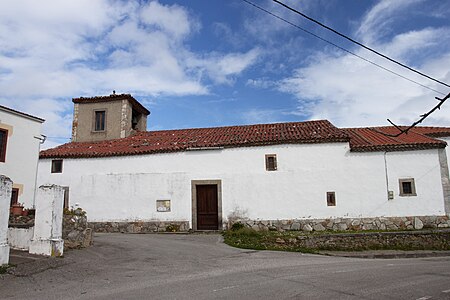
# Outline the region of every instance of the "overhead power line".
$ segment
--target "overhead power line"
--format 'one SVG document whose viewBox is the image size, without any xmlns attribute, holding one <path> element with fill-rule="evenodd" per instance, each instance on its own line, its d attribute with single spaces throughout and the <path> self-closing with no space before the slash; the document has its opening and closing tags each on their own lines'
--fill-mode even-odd
<svg viewBox="0 0 450 300">
<path fill-rule="evenodd" d="M 248 0 L 241 0 L 268 14 L 317 38 L 339 49 L 363 60 L 386 71 L 425 88 L 445 96 L 444 98 L 434 97 L 440 102 L 429 111 L 421 115 L 418 120 L 407 127 L 402 126 L 402 127 L 395 124 L 389 119 L 386 120 L 399 130 L 399 133 L 395 134 L 388 134 L 377 130 L 373 128 L 369 128 L 381 134 L 392 137 L 397 137 L 402 134 L 406 134 L 413 128 L 424 121 L 427 117 L 440 108 L 450 97 L 450 93 L 446 95 L 446 94 L 436 90 L 404 76 L 354 53 L 310 31 L 279 16 Z M 449 85 L 411 68 L 396 61 L 376 51 L 349 38 L 329 27 L 299 12 L 276 0 L 272 0 L 286 7 L 291 10 L 296 12 L 308 19 L 336 33 L 379 55 L 410 70 L 448 87 L 450 87 Z"/>
<path fill-rule="evenodd" d="M 418 74 L 431 80 L 447 87 L 450 87 L 450 85 L 446 83 L 432 77 L 426 74 L 406 65 L 383 54 L 347 36 L 328 26 L 320 22 L 289 6 L 277 0 L 271 0 L 274 2 L 300 15 L 305 18 L 338 35 L 360 46 L 365 49 L 374 53 L 388 60 L 409 70 Z"/>
<path fill-rule="evenodd" d="M 306 29 L 283 18 L 248 0 L 241 0 L 252 6 L 286 23 L 314 37 L 335 47 L 341 50 L 362 60 L 388 72 L 404 79 L 422 87 L 435 92 L 442 95 L 446 95 L 439 91 L 416 81 L 400 74 L 394 71 L 380 65 L 351 51 L 344 48 L 316 34 Z"/>
</svg>

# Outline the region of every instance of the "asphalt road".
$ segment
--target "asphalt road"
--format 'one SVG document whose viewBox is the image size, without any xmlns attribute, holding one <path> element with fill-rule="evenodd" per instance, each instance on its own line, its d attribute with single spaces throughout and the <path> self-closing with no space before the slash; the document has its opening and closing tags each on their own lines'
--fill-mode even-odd
<svg viewBox="0 0 450 300">
<path fill-rule="evenodd" d="M 88 249 L 68 251 L 54 268 L 23 277 L 3 276 L 0 280 L 0 299 L 7 299 L 277 299 L 450 299 L 450 257 L 402 259 L 368 259 L 335 257 L 283 252 L 243 250 L 232 248 L 222 243 L 220 235 L 157 235 L 104 234 L 95 236 L 95 245 Z"/>
</svg>

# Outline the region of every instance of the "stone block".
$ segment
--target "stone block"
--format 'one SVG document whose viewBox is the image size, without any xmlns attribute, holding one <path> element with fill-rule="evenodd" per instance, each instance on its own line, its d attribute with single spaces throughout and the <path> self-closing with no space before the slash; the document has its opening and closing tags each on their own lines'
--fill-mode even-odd
<svg viewBox="0 0 450 300">
<path fill-rule="evenodd" d="M 314 231 L 324 231 L 325 229 L 325 228 L 322 224 L 318 223 L 319 224 L 315 224 L 313 227 Z"/>
<path fill-rule="evenodd" d="M 290 230 L 291 226 L 290 224 L 285 224 L 287 225 L 282 225 L 281 228 L 282 229 L 286 231 L 286 230 Z"/>
<path fill-rule="evenodd" d="M 359 219 L 354 219 L 351 223 L 352 226 L 357 227 L 355 226 L 360 226 L 361 222 L 361 220 Z"/>
<path fill-rule="evenodd" d="M 348 227 L 346 223 L 341 223 L 337 224 L 337 229 L 340 231 L 344 231 L 348 229 Z"/>
<path fill-rule="evenodd" d="M 290 229 L 293 230 L 297 231 L 300 230 L 301 226 L 300 227 L 300 223 L 296 222 L 292 224 Z"/>
<path fill-rule="evenodd" d="M 376 218 L 375 223 L 376 228 L 378 228 L 379 229 L 381 225 L 381 221 L 377 219 Z"/>
<path fill-rule="evenodd" d="M 366 223 L 368 224 L 364 224 L 362 228 L 364 230 L 374 230 L 375 228 L 373 224 L 371 223 Z"/>
<path fill-rule="evenodd" d="M 415 217 L 414 220 L 414 229 L 415 229 L 419 230 L 423 228 L 423 222 L 417 217 Z"/>
<path fill-rule="evenodd" d="M 309 224 L 305 224 L 302 229 L 304 231 L 310 232 L 313 231 L 313 227 Z"/>
</svg>

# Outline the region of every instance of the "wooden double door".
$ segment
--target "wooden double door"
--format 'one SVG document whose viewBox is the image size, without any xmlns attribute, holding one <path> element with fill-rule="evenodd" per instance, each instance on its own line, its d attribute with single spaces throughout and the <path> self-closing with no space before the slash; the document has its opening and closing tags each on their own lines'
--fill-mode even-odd
<svg viewBox="0 0 450 300">
<path fill-rule="evenodd" d="M 196 202 L 197 212 L 197 230 L 219 230 L 218 213 L 218 186 L 215 184 L 206 184 L 204 185 L 196 185 L 197 203 Z"/>
</svg>

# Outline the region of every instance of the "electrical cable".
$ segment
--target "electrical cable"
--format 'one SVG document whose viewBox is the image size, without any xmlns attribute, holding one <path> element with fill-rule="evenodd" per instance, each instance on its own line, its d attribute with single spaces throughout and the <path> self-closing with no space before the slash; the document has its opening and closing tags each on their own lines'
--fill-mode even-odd
<svg viewBox="0 0 450 300">
<path fill-rule="evenodd" d="M 404 129 L 394 123 L 389 119 L 386 120 L 399 130 L 399 133 L 395 134 L 388 134 L 377 130 L 373 128 L 370 129 L 386 136 L 397 137 L 402 134 L 406 134 L 412 129 L 422 122 L 435 111 L 441 108 L 441 107 L 450 97 L 450 93 L 446 94 L 424 85 L 420 83 L 395 72 L 350 51 L 309 31 L 259 6 L 248 0 L 241 0 L 248 4 L 273 16 L 323 41 L 336 47 L 341 50 L 359 58 L 367 62 L 404 79 L 445 96 L 444 98 L 434 97 L 440 102 L 429 111 L 421 115 L 419 119 Z M 450 87 L 450 85 L 433 78 L 399 62 L 396 61 L 362 44 L 357 42 L 350 38 L 319 22 L 303 14 L 276 0 L 273 1 L 280 4 L 293 11 L 318 24 L 355 43 L 366 49 L 371 51 L 391 61 L 416 73 L 443 85 Z"/>
<path fill-rule="evenodd" d="M 290 10 L 315 23 L 326 29 L 331 31 L 336 34 L 360 46 L 365 49 L 374 53 L 388 60 L 409 70 L 429 79 L 447 87 L 450 87 L 448 84 L 434 78 L 413 68 L 408 66 L 389 57 L 351 38 L 322 23 L 308 16 L 297 10 L 292 8 L 285 4 L 277 0 L 271 0 L 276 3 L 277 3 Z"/>
<path fill-rule="evenodd" d="M 415 84 L 432 91 L 442 95 L 446 94 L 427 86 L 407 77 L 380 65 L 351 51 L 344 48 L 310 31 L 279 16 L 257 5 L 250 1 L 246 0 L 241 0 L 244 2 L 255 7 L 264 12 L 292 26 L 321 40 L 322 41 L 327 43 L 345 52 L 371 64 L 392 74 L 402 78 Z"/>
</svg>

